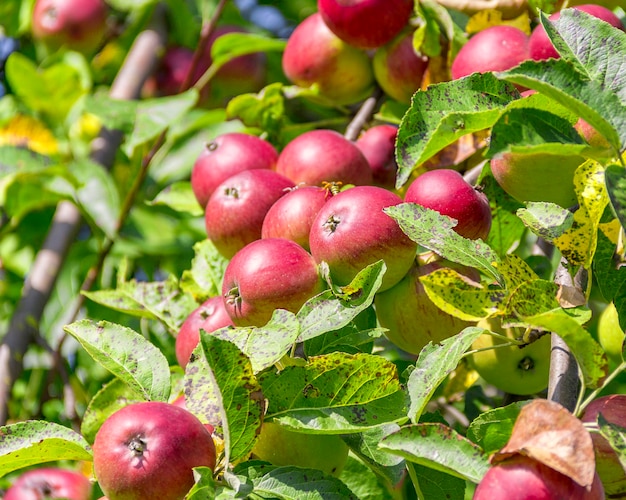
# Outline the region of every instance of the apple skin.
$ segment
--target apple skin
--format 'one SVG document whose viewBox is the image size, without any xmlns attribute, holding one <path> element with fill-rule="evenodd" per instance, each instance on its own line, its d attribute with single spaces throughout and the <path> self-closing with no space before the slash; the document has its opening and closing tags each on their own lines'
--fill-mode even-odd
<svg viewBox="0 0 626 500">
<path fill-rule="evenodd" d="M 577 156 L 552 155 L 545 153 L 532 153 L 528 154 L 514 153 L 502 153 L 491 159 L 491 170 L 498 184 L 511 196 L 521 202 L 536 201 L 551 202 L 566 208 L 573 206 L 577 201 L 573 180 L 575 170 L 585 161 L 583 157 Z"/>
<path fill-rule="evenodd" d="M 252 452 L 258 459 L 266 461 L 277 466 L 285 466 L 290 465 L 321 470 L 326 473 L 335 476 L 339 476 L 344 467 L 348 457 L 349 449 L 340 437 L 332 435 L 324 435 L 308 434 L 292 431 L 278 424 L 270 422 L 264 422 Z"/>
<path fill-rule="evenodd" d="M 245 170 L 260 169 L 274 169 L 278 158 L 278 153 L 272 144 L 262 138 L 248 134 L 236 132 L 220 134 L 200 152 L 193 166 L 191 174 L 191 184 L 194 194 L 200 205 L 204 208 L 217 186 L 233 175 Z"/>
<path fill-rule="evenodd" d="M 596 432 L 591 434 L 596 460 L 596 469 L 601 479 L 607 494 L 611 498 L 623 498 L 626 494 L 626 473 L 620 462 L 616 453 L 605 438 Z M 589 403 L 585 409 L 581 418 L 582 422 L 596 422 L 599 413 L 610 423 L 626 428 L 626 395 L 620 394 L 614 394 L 600 397 Z"/>
<path fill-rule="evenodd" d="M 403 32 L 390 42 L 376 50 L 372 61 L 375 79 L 384 92 L 395 100 L 405 104 L 410 104 L 412 96 L 420 88 L 430 60 L 425 56 L 414 51 L 413 44 L 413 37 L 414 29 Z"/>
<path fill-rule="evenodd" d="M 546 32 L 544 27 L 539 23 L 533 30 L 530 36 L 528 45 L 529 55 L 532 60 L 543 60 L 551 58 L 560 58 L 560 56 L 554 47 Z M 592 4 L 581 4 L 583 5 L 573 6 L 574 9 L 581 10 L 608 23 L 617 28 L 625 30 L 619 18 L 607 8 L 600 5 Z M 560 17 L 560 11 L 554 13 L 547 18 L 551 21 L 557 21 Z"/>
<path fill-rule="evenodd" d="M 34 7 L 32 17 L 32 33 L 34 38 L 40 41 L 50 49 L 56 50 L 62 47 L 88 54 L 93 53 L 101 44 L 105 35 L 108 10 L 106 3 L 102 0 L 37 0 Z"/>
<path fill-rule="evenodd" d="M 589 145 L 599 148 L 606 149 L 610 149 L 611 146 L 604 136 L 603 136 L 593 127 L 589 123 L 580 117 L 574 125 L 574 127 L 578 132 L 585 140 Z"/>
<path fill-rule="evenodd" d="M 255 241 L 247 245 L 233 256 L 224 273 L 222 292 L 227 312 L 236 326 L 263 326 L 269 321 L 275 309 L 284 309 L 296 313 L 305 301 L 324 290 L 324 285 L 315 262 L 310 254 L 295 242 L 281 238 L 268 238 Z"/>
<path fill-rule="evenodd" d="M 406 352 L 417 355 L 428 342 L 435 344 L 458 333 L 472 323 L 457 318 L 439 309 L 428 297 L 419 278 L 443 267 L 452 267 L 473 281 L 479 281 L 480 277 L 474 269 L 462 267 L 443 260 L 437 260 L 423 264 L 416 261 L 403 279 L 391 288 L 381 293 L 377 293 L 374 300 L 377 315 L 380 326 L 387 329 L 385 336 L 395 345 Z"/>
<path fill-rule="evenodd" d="M 186 47 L 174 45 L 167 47 L 154 73 L 153 77 L 149 78 L 144 86 L 143 93 L 147 96 L 165 96 L 174 95 L 180 92 L 183 84 L 192 65 L 194 54 L 192 50 Z M 198 68 L 195 73 L 192 83 L 196 82 L 202 74 L 203 68 Z"/>
<path fill-rule="evenodd" d="M 262 238 L 284 238 L 296 242 L 306 250 L 310 252 L 309 239 L 310 230 L 314 219 L 321 208 L 332 195 L 329 189 L 315 186 L 297 186 L 274 203 L 265 216 L 262 227 Z"/>
<path fill-rule="evenodd" d="M 565 475 L 529 457 L 517 455 L 491 467 L 483 478 L 474 492 L 473 500 L 494 500 L 498 499 L 519 500 L 604 500 L 604 490 L 597 474 L 596 473 L 590 492 Z"/>
<path fill-rule="evenodd" d="M 489 201 L 486 196 L 468 183 L 458 171 L 450 169 L 438 169 L 425 172 L 413 180 L 407 189 L 404 198 L 404 202 L 412 202 L 437 211 L 442 214 L 456 219 L 459 223 L 452 229 L 462 236 L 469 239 L 481 239 L 486 240 L 491 229 L 492 215 Z"/>
<path fill-rule="evenodd" d="M 52 467 L 46 467 L 28 470 L 22 473 L 5 493 L 4 500 L 39 500 L 61 498 L 68 500 L 90 500 L 92 487 L 88 478 L 76 471 Z"/>
<path fill-rule="evenodd" d="M 282 57 L 282 67 L 287 79 L 301 87 L 309 87 L 317 83 L 320 94 L 340 105 L 354 104 L 366 98 L 373 88 L 374 78 L 369 57 L 365 52 L 342 41 L 325 24 L 320 14 L 316 12 L 303 20 L 294 30 L 288 40 Z"/>
<path fill-rule="evenodd" d="M 623 346 L 626 332 L 621 327 L 619 323 L 619 318 L 617 310 L 613 302 L 610 302 L 601 313 L 598 320 L 597 331 L 598 340 L 608 357 L 617 364 L 621 363 L 622 359 Z"/>
<path fill-rule="evenodd" d="M 395 144 L 398 130 L 397 126 L 389 124 L 380 124 L 373 126 L 362 133 L 355 142 L 367 160 L 371 168 L 374 185 L 393 191 L 395 188 L 395 184 L 398 167 L 395 158 Z"/>
<path fill-rule="evenodd" d="M 455 80 L 476 72 L 481 73 L 492 71 L 504 71 L 517 65 L 529 58 L 528 47 L 529 37 L 522 31 L 515 27 L 504 25 L 497 25 L 485 29 L 472 36 L 464 46 L 458 52 L 451 66 L 451 77 Z"/>
<path fill-rule="evenodd" d="M 210 333 L 220 328 L 234 325 L 226 310 L 223 298 L 219 295 L 208 299 L 191 313 L 182 324 L 177 335 L 175 345 L 176 357 L 179 364 L 184 370 L 193 351 L 198 344 L 200 336 L 200 328 Z"/>
<path fill-rule="evenodd" d="M 378 47 L 388 42 L 406 26 L 413 11 L 413 0 L 318 0 L 318 10 L 327 26 L 340 38 L 347 43 L 353 46 L 365 49 L 370 49 Z"/>
<path fill-rule="evenodd" d="M 215 445 L 207 428 L 190 412 L 178 406 L 163 402 L 151 401 L 131 404 L 117 411 L 107 418 L 97 433 L 93 447 L 94 472 L 103 493 L 111 499 L 138 500 L 149 498 L 164 500 L 181 500 L 194 484 L 193 467 L 205 466 L 214 469 L 216 460 Z"/>
<path fill-rule="evenodd" d="M 372 173 L 369 163 L 359 148 L 352 142 L 336 131 L 327 129 L 320 129 L 306 132 L 291 140 L 280 153 L 276 166 L 276 171 L 290 179 L 296 184 L 315 185 L 320 186 L 328 182 L 340 182 L 344 184 L 367 185 L 372 184 Z"/>
<path fill-rule="evenodd" d="M 549 375 L 551 346 L 550 335 L 544 335 L 534 342 L 522 348 L 517 346 L 503 347 L 494 347 L 504 343 L 504 341 L 486 333 L 480 336 L 472 345 L 471 350 L 488 349 L 468 355 L 468 364 L 488 383 L 509 394 L 522 395 L 530 395 L 539 393 L 547 388 Z M 506 336 L 513 339 L 521 333 L 511 328 L 502 328 L 499 320 L 495 318 L 478 321 L 477 326 Z"/>
<path fill-rule="evenodd" d="M 385 189 L 374 186 L 356 186 L 341 192 L 329 199 L 319 212 L 312 225 L 309 239 L 311 252 L 316 262 L 327 262 L 334 284 L 342 286 L 349 284 L 358 272 L 381 259 L 386 263 L 387 270 L 382 280 L 381 291 L 391 288 L 403 278 L 411 267 L 416 256 L 417 246 L 400 228 L 396 221 L 383 212 L 384 208 L 396 205 L 402 202 L 399 196 Z"/>
<path fill-rule="evenodd" d="M 254 169 L 243 171 L 230 177 L 219 185 L 211 196 L 207 204 L 205 212 L 205 224 L 208 238 L 212 240 L 217 250 L 226 257 L 230 258 L 247 244 L 261 238 L 263 221 L 266 214 L 273 204 L 290 189 L 294 187 L 294 182 L 274 171 L 266 169 Z"/>
</svg>

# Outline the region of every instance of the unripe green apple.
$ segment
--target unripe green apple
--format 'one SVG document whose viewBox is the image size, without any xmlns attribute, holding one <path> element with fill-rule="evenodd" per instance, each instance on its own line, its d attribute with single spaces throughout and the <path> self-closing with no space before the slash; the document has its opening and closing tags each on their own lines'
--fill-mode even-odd
<svg viewBox="0 0 626 500">
<path fill-rule="evenodd" d="M 283 55 L 282 64 L 284 72 L 288 79 L 300 87 L 309 87 L 316 83 L 321 94 L 339 104 L 352 104 L 360 101 L 368 95 L 373 87 L 374 79 L 370 59 L 365 52 L 342 41 L 326 26 L 319 13 L 314 13 L 299 24 L 288 39 Z"/>
<path fill-rule="evenodd" d="M 328 474 L 339 476 L 347 460 L 349 451 L 348 447 L 340 437 L 333 435 L 326 435 L 308 434 L 292 431 L 281 425 L 270 422 L 264 422 L 257 441 L 252 451 L 253 455 L 262 460 L 267 461 L 277 466 L 284 466 L 291 465 L 306 468 L 318 469 Z"/>
<path fill-rule="evenodd" d="M 622 351 L 625 338 L 625 332 L 621 327 L 619 323 L 619 319 L 617 310 L 613 302 L 610 302 L 602 312 L 599 317 L 597 328 L 597 334 L 598 340 L 608 357 L 617 363 L 622 362 Z"/>
<path fill-rule="evenodd" d="M 573 206 L 577 200 L 573 182 L 573 177 L 576 170 L 584 161 L 583 157 L 572 155 L 556 155 L 545 153 L 534 153 L 526 154 L 506 152 L 495 155 L 491 160 L 491 170 L 498 184 L 511 196 L 521 202 L 551 202 L 566 208 Z"/>
<path fill-rule="evenodd" d="M 485 332 L 471 346 L 472 350 L 484 349 L 469 355 L 468 360 L 469 364 L 488 383 L 507 393 L 519 395 L 529 395 L 538 393 L 547 387 L 549 375 L 551 346 L 550 335 L 545 335 L 534 342 L 523 347 L 515 346 L 498 347 L 506 342 Z M 494 318 L 487 320 L 482 320 L 477 323 L 478 326 L 513 339 L 520 335 L 523 331 L 510 328 L 502 329 L 499 319 Z"/>
</svg>

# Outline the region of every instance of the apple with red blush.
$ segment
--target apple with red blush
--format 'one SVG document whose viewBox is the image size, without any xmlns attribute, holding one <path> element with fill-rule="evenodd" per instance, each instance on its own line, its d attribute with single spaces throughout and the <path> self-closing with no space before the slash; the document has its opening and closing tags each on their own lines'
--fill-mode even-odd
<svg viewBox="0 0 626 500">
<path fill-rule="evenodd" d="M 233 175 L 245 170 L 260 169 L 274 169 L 278 158 L 278 153 L 271 143 L 257 136 L 238 132 L 232 132 L 219 135 L 205 146 L 198 156 L 194 163 L 191 174 L 191 184 L 194 194 L 200 205 L 204 208 L 217 186 Z"/>
<path fill-rule="evenodd" d="M 296 184 L 284 176 L 272 170 L 266 169 L 253 169 L 240 172 L 228 178 L 217 187 L 207 202 L 205 213 L 205 226 L 208 237 L 223 256 L 230 258 L 238 251 L 249 243 L 262 237 L 262 227 L 265 216 L 273 204 Z"/>
<path fill-rule="evenodd" d="M 266 238 L 249 243 L 234 255 L 226 268 L 223 280 L 222 293 L 226 309 L 234 324 L 238 326 L 262 326 L 268 323 L 275 309 L 284 309 L 296 313 L 308 299 L 321 292 L 325 287 L 318 270 L 317 264 L 311 255 L 299 245 L 293 241 L 281 238 Z"/>
<path fill-rule="evenodd" d="M 86 500 L 91 500 L 92 486 L 90 480 L 84 475 L 76 471 L 57 467 L 43 467 L 26 471 L 20 474 L 3 496 L 4 500 L 38 500 L 49 499 Z"/>
<path fill-rule="evenodd" d="M 398 168 L 395 156 L 395 144 L 398 130 L 397 126 L 384 123 L 375 125 L 362 132 L 355 142 L 367 160 L 371 168 L 374 185 L 390 190 L 394 190 Z"/>
</svg>

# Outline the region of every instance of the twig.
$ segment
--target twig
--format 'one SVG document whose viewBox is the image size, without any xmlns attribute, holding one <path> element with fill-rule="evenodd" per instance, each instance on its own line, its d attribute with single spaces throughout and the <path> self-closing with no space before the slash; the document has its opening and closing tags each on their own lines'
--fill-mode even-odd
<svg viewBox="0 0 626 500">
<path fill-rule="evenodd" d="M 20 300 L 12 317 L 9 328 L 0 345 L 0 425 L 5 424 L 8 418 L 7 407 L 13 383 L 21 373 L 23 368 L 22 359 L 29 345 L 38 334 L 39 323 L 60 271 L 82 220 L 79 209 L 69 201 L 64 201 L 59 204 L 53 217 L 49 231 L 43 246 L 37 254 L 31 271 L 25 282 Z M 159 52 L 165 44 L 166 34 L 163 11 L 157 6 L 152 27 L 138 35 L 121 69 L 110 89 L 110 96 L 117 99 L 137 99 L 146 80 L 156 67 Z M 105 130 L 94 142 L 92 159 L 107 168 L 111 167 L 122 136 L 117 132 Z"/>
<path fill-rule="evenodd" d="M 371 96 L 364 101 L 352 120 L 348 125 L 344 134 L 347 139 L 354 142 L 358 137 L 366 122 L 370 119 L 376 108 L 378 101 L 382 95 L 381 89 L 377 87 Z"/>
</svg>

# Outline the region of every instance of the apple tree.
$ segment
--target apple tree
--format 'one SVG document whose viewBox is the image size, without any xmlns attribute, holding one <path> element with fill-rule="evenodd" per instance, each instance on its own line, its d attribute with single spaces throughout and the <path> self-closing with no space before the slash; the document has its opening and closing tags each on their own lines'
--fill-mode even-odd
<svg viewBox="0 0 626 500">
<path fill-rule="evenodd" d="M 2 0 L 0 10 L 0 488 L 6 498 L 141 499 L 285 498 L 428 499 L 620 498 L 626 495 L 626 254 L 626 14 L 619 1 L 496 0 L 280 0 Z"/>
</svg>

